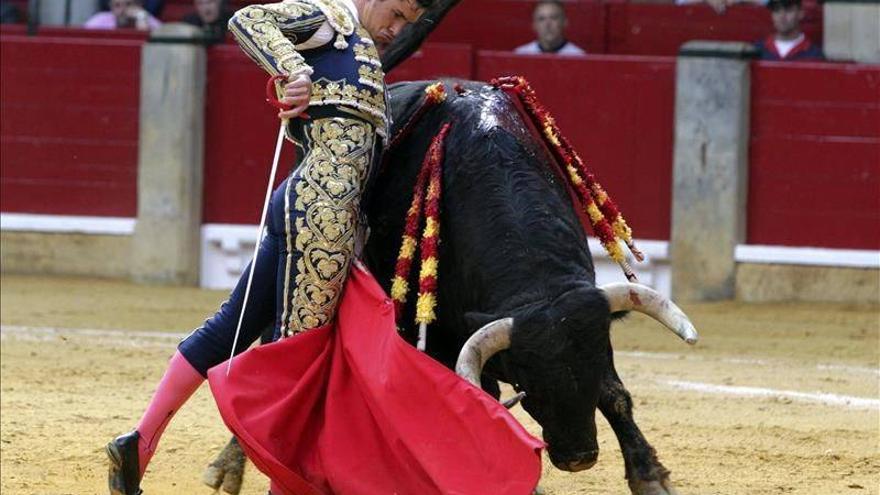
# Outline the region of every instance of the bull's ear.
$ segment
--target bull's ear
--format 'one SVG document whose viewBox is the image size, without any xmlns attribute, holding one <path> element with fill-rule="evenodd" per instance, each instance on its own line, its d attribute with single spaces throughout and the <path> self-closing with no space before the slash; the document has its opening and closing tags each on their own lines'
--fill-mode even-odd
<svg viewBox="0 0 880 495">
<path fill-rule="evenodd" d="M 465 322 L 469 331 L 474 331 L 494 321 L 506 317 L 500 315 L 480 312 L 473 311 L 464 313 Z"/>
</svg>

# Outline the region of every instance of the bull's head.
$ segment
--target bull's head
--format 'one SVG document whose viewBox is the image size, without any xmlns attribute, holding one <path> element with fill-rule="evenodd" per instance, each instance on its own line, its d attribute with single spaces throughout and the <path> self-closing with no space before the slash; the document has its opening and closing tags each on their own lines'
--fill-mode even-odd
<svg viewBox="0 0 880 495">
<path fill-rule="evenodd" d="M 493 355 L 504 350 L 503 374 L 526 394 L 522 406 L 542 427 L 551 462 L 559 469 L 573 471 L 588 469 L 595 464 L 598 454 L 595 419 L 600 383 L 604 374 L 611 371 L 609 331 L 613 313 L 634 310 L 652 316 L 689 343 L 696 343 L 697 333 L 685 314 L 672 302 L 648 287 L 630 283 L 614 283 L 599 288 L 585 287 L 564 293 L 551 303 L 510 317 L 496 320 L 484 326 L 467 341 L 459 356 L 456 372 L 478 387 L 483 367 Z"/>
</svg>

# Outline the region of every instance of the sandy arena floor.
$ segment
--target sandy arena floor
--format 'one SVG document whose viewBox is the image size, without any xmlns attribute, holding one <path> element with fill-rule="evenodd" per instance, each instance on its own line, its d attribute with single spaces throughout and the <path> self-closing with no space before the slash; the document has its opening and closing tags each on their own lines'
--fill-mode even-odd
<svg viewBox="0 0 880 495">
<path fill-rule="evenodd" d="M 658 451 L 682 494 L 767 494 L 856 495 L 880 493 L 880 391 L 880 308 L 836 305 L 753 305 L 725 303 L 684 306 L 701 333 L 701 342 L 692 349 L 640 314 L 614 326 L 618 370 L 634 397 L 637 422 Z M 102 448 L 112 436 L 133 428 L 179 338 L 207 316 L 225 296 L 224 292 L 142 287 L 120 282 L 4 276 L 2 280 L 0 371 L 0 490 L 4 494 L 106 494 L 106 459 Z M 142 486 L 148 495 L 212 493 L 200 483 L 201 470 L 229 438 L 206 387 L 202 387 L 169 427 Z M 543 484 L 548 494 L 628 494 L 617 442 L 606 422 L 599 420 L 601 460 L 592 470 L 576 474 L 558 472 L 545 462 Z M 249 465 L 243 494 L 266 494 L 266 479 Z M 514 413 L 537 434 L 536 425 L 517 407 Z"/>
</svg>

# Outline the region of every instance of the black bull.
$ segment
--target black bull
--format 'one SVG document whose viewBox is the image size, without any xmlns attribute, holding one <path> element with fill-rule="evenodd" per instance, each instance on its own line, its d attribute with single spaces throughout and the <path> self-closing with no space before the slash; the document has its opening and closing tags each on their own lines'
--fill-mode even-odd
<svg viewBox="0 0 880 495">
<path fill-rule="evenodd" d="M 466 82 L 458 93 L 447 83 L 448 100 L 421 116 L 412 131 L 390 150 L 368 202 L 371 234 L 363 255 L 376 276 L 389 290 L 415 180 L 431 140 L 445 122 L 453 123 L 444 146 L 439 260 L 437 321 L 429 327 L 427 353 L 453 369 L 466 342 L 481 326 L 501 319 L 509 341 L 476 372 L 486 390 L 498 397 L 498 380 L 526 393 L 521 405 L 541 425 L 551 461 L 561 470 L 576 471 L 591 468 L 598 456 L 594 410 L 598 407 L 617 435 L 625 462 L 625 474 L 633 494 L 673 494 L 668 472 L 633 420 L 631 399 L 614 367 L 609 329 L 618 309 L 643 309 L 617 301 L 597 285 L 587 239 L 564 185 L 558 180 L 543 144 L 528 130 L 508 95 L 483 83 Z M 396 84 L 389 89 L 395 126 L 392 135 L 410 119 L 422 102 L 428 81 Z M 216 488 L 222 478 L 224 462 L 219 459 L 205 481 Z M 690 325 L 685 321 L 659 317 L 669 326 Z M 414 293 L 410 295 L 406 314 L 413 314 Z M 659 305 L 678 311 L 670 302 L 660 299 Z M 409 286 L 418 286 L 415 277 Z"/>
</svg>

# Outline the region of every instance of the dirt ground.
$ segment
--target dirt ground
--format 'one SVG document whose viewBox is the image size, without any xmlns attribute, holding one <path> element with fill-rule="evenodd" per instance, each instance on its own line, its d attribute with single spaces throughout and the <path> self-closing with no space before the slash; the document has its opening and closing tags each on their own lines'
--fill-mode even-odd
<svg viewBox="0 0 880 495">
<path fill-rule="evenodd" d="M 613 327 L 618 370 L 634 397 L 637 421 L 665 464 L 681 494 L 880 494 L 880 309 L 876 306 L 747 304 L 723 303 L 684 306 L 702 335 L 700 343 L 691 349 L 647 317 L 635 315 Z M 226 295 L 222 292 L 137 286 L 120 282 L 2 276 L 0 315 L 0 490 L 4 494 L 106 494 L 106 441 L 134 426 L 179 339 L 211 312 Z M 204 385 L 169 427 L 142 485 L 147 495 L 212 493 L 199 482 L 202 469 L 229 438 Z M 542 484 L 548 494 L 628 494 L 617 442 L 606 422 L 599 418 L 600 461 L 592 470 L 576 474 L 560 473 L 546 462 Z M 243 494 L 266 494 L 267 479 L 249 465 Z M 518 406 L 514 413 L 534 434 L 540 431 Z"/>
</svg>

